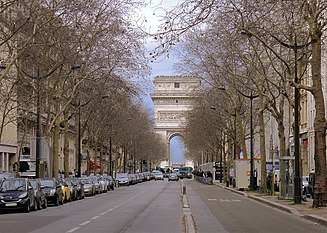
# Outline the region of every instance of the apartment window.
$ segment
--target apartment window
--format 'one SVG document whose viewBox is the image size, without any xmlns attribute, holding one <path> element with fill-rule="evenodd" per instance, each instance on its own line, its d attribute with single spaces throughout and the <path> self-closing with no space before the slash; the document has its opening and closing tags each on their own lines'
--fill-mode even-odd
<svg viewBox="0 0 327 233">
<path fill-rule="evenodd" d="M 178 100 L 176 98 L 175 102 L 178 103 Z"/>
<path fill-rule="evenodd" d="M 180 83 L 174 83 L 174 88 L 180 88 Z"/>
</svg>

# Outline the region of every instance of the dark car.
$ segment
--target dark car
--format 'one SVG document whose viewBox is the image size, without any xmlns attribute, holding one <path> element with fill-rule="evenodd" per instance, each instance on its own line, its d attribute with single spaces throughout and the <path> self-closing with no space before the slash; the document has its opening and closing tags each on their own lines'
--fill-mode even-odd
<svg viewBox="0 0 327 233">
<path fill-rule="evenodd" d="M 56 206 L 60 205 L 58 204 L 63 204 L 63 197 L 62 188 L 58 181 L 54 178 L 47 178 L 43 179 L 39 179 L 41 184 L 44 188 L 45 194 L 46 192 L 48 204 L 53 204 Z"/>
<path fill-rule="evenodd" d="M 24 178 L 6 178 L 8 179 L 4 179 L 0 185 L 0 210 L 7 209 L 22 209 L 27 212 L 30 212 L 31 209 L 35 209 L 35 202 L 36 204 L 33 187 L 31 185 L 28 179 Z"/>
<path fill-rule="evenodd" d="M 113 177 L 109 175 L 105 175 L 104 177 L 108 182 L 108 188 L 107 186 L 108 190 L 109 191 L 111 190 L 109 189 L 114 190 L 115 181 L 114 181 Z"/>
<path fill-rule="evenodd" d="M 84 185 L 81 181 L 80 179 L 76 178 L 71 178 L 71 182 L 75 185 L 76 185 L 77 191 L 77 199 L 84 199 L 85 197 L 84 189 Z"/>
<path fill-rule="evenodd" d="M 172 180 L 177 181 L 179 180 L 178 174 L 173 172 L 171 172 L 168 177 L 168 181 L 174 181 Z"/>
<path fill-rule="evenodd" d="M 47 199 L 46 194 L 43 187 L 38 179 L 33 179 L 29 180 L 32 187 L 33 187 L 35 199 L 36 201 L 36 208 L 39 210 L 43 208 L 47 208 Z"/>
<path fill-rule="evenodd" d="M 70 196 L 72 201 L 74 201 L 78 199 L 78 191 L 77 186 L 74 182 L 73 183 L 71 178 L 65 178 L 64 180 L 66 183 L 70 188 Z"/>
</svg>

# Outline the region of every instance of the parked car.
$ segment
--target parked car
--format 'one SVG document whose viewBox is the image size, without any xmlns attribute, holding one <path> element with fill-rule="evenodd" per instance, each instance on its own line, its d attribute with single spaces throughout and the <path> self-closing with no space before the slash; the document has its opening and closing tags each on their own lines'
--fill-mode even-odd
<svg viewBox="0 0 327 233">
<path fill-rule="evenodd" d="M 179 179 L 178 175 L 176 174 L 178 173 L 171 172 L 168 177 L 168 181 L 178 181 Z"/>
<path fill-rule="evenodd" d="M 162 172 L 155 172 L 154 175 L 154 179 L 157 180 L 164 180 L 164 177 Z"/>
<path fill-rule="evenodd" d="M 31 209 L 36 209 L 35 202 L 36 204 L 33 187 L 32 186 L 28 179 L 24 178 L 6 178 L 1 182 L 0 187 L 0 210 L 7 209 L 22 209 L 26 212 L 30 212 Z"/>
<path fill-rule="evenodd" d="M 101 193 L 101 189 L 100 184 L 96 176 L 89 176 L 89 177 L 92 181 L 94 185 L 95 191 L 96 195 L 97 194 Z"/>
<path fill-rule="evenodd" d="M 71 182 L 75 185 L 76 185 L 77 193 L 77 199 L 83 199 L 85 198 L 84 185 L 81 181 L 80 179 L 76 178 L 71 178 Z"/>
<path fill-rule="evenodd" d="M 109 192 L 111 190 L 109 189 L 114 190 L 114 186 L 115 186 L 114 182 L 115 182 L 113 178 L 111 178 L 113 177 L 109 175 L 105 175 L 104 177 L 108 182 L 108 187 L 107 188 Z"/>
<path fill-rule="evenodd" d="M 129 174 L 130 180 L 130 184 L 133 185 L 137 183 L 137 178 L 136 174 Z"/>
<path fill-rule="evenodd" d="M 116 179 L 119 183 L 119 185 L 130 185 L 131 178 L 130 180 L 129 175 L 128 173 L 117 173 L 116 178 Z"/>
<path fill-rule="evenodd" d="M 39 179 L 39 180 L 41 184 L 44 188 L 45 194 L 46 192 L 48 204 L 50 203 L 56 205 L 54 206 L 58 206 L 60 203 L 62 206 L 63 202 L 63 195 L 62 188 L 58 181 L 54 178 L 47 178 L 43 179 Z"/>
<path fill-rule="evenodd" d="M 38 179 L 33 179 L 29 180 L 32 187 L 33 187 L 35 199 L 36 200 L 36 204 L 35 205 L 38 210 L 41 210 L 43 208 L 47 208 L 47 199 L 46 194 L 43 187 Z"/>
<path fill-rule="evenodd" d="M 71 178 L 64 178 L 64 180 L 69 187 L 70 191 L 70 197 L 71 201 L 74 201 L 78 199 L 78 195 L 77 192 L 78 194 L 77 186 L 76 184 L 72 182 Z"/>
<path fill-rule="evenodd" d="M 101 176 L 100 175 L 98 176 L 97 177 L 100 187 L 100 192 L 103 193 L 104 193 L 108 191 L 108 181 Z"/>
<path fill-rule="evenodd" d="M 60 185 L 61 185 L 63 196 L 63 202 L 66 203 L 71 201 L 71 194 L 70 187 L 64 179 L 60 179 L 58 180 Z"/>
<path fill-rule="evenodd" d="M 79 178 L 80 182 L 83 184 L 84 188 L 84 193 L 87 197 L 88 194 L 88 196 L 95 195 L 95 186 L 91 179 L 88 177 L 81 177 L 83 178 Z"/>
</svg>

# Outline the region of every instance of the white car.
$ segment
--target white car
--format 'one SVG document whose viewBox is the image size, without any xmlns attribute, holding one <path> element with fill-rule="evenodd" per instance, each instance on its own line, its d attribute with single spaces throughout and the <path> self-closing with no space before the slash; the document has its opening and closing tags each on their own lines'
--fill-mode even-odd
<svg viewBox="0 0 327 233">
<path fill-rule="evenodd" d="M 154 179 L 157 180 L 164 180 L 164 177 L 162 172 L 157 172 L 155 173 L 154 174 Z"/>
<path fill-rule="evenodd" d="M 118 173 L 116 177 L 116 179 L 119 183 L 119 185 L 130 185 L 130 181 L 131 181 L 129 177 L 129 174 L 127 173 Z"/>
</svg>

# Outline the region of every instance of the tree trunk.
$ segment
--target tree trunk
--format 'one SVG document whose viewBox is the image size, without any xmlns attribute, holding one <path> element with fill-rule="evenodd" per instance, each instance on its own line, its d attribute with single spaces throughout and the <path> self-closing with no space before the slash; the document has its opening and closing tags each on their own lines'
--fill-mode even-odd
<svg viewBox="0 0 327 233">
<path fill-rule="evenodd" d="M 53 139 L 53 168 L 52 175 L 54 178 L 58 178 L 59 170 L 59 123 L 57 120 L 54 126 Z"/>
<path fill-rule="evenodd" d="M 77 170 L 79 169 L 78 162 L 79 155 L 78 146 L 80 142 L 79 141 L 79 116 L 80 118 L 79 114 L 75 113 L 75 123 L 74 121 L 75 127 L 75 169 Z"/>
<path fill-rule="evenodd" d="M 265 137 L 265 129 L 264 114 L 263 116 L 264 110 L 264 99 L 263 95 L 259 93 L 259 116 L 260 136 L 260 147 L 261 167 L 261 174 L 260 193 L 266 193 L 267 189 L 267 185 L 266 178 L 267 177 L 266 170 L 266 156 Z"/>
<path fill-rule="evenodd" d="M 103 163 L 102 165 L 103 157 L 103 145 L 104 144 L 100 143 L 100 162 L 99 160 L 100 166 L 100 174 L 103 174 Z"/>
<path fill-rule="evenodd" d="M 64 125 L 64 167 L 65 177 L 69 177 L 69 137 L 68 124 L 68 120 L 65 120 Z M 67 112 L 68 111 L 64 111 L 64 119 L 68 119 Z"/>
<path fill-rule="evenodd" d="M 240 115 L 240 111 L 238 109 L 236 114 L 237 120 L 237 128 L 238 130 L 240 143 L 239 143 L 241 147 L 240 149 L 242 150 L 243 154 L 243 158 L 248 158 L 248 155 L 245 140 L 245 128 L 242 122 Z M 240 151 L 237 152 L 239 152 L 237 156 L 238 159 Z"/>
<path fill-rule="evenodd" d="M 285 134 L 285 130 L 284 125 L 282 119 L 278 119 L 278 130 L 279 142 L 280 152 L 279 156 L 280 170 L 279 197 L 281 199 L 285 199 L 286 197 L 286 179 L 285 162 L 283 159 L 284 156 L 286 156 L 286 149 Z"/>
<path fill-rule="evenodd" d="M 317 21 L 316 24 L 311 24 L 312 36 L 312 41 L 314 41 L 312 45 L 312 58 L 311 60 L 312 72 L 313 90 L 314 88 L 313 94 L 315 101 L 315 106 L 316 112 L 314 120 L 315 142 L 314 150 L 315 170 L 315 183 L 314 196 L 313 207 L 317 208 L 323 206 L 327 204 L 327 201 L 326 194 L 327 196 L 326 181 L 326 132 L 327 126 L 325 114 L 324 98 L 322 90 L 321 75 L 321 33 L 318 29 Z"/>
</svg>

